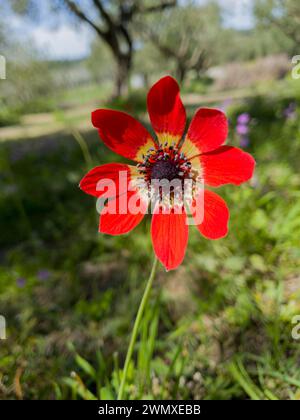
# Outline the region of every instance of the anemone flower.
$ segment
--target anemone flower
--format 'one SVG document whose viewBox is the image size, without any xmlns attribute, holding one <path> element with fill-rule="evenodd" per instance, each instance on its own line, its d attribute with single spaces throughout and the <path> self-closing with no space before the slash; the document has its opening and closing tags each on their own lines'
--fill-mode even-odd
<svg viewBox="0 0 300 420">
<path fill-rule="evenodd" d="M 140 223 L 148 210 L 149 196 L 153 195 L 153 181 L 179 181 L 182 186 L 187 179 L 193 182 L 189 194 L 185 191 L 184 203 L 176 199 L 176 195 L 172 194 L 168 203 L 160 196 L 160 202 L 154 208 L 151 227 L 152 242 L 155 253 L 167 270 L 175 269 L 182 263 L 188 242 L 187 208 L 191 209 L 192 215 L 195 216 L 197 205 L 203 209 L 203 216 L 196 225 L 201 234 L 208 239 L 218 239 L 226 236 L 228 229 L 229 210 L 225 202 L 220 196 L 208 189 L 202 190 L 199 186 L 218 187 L 225 184 L 233 184 L 238 185 L 249 180 L 252 176 L 255 164 L 253 157 L 238 148 L 224 145 L 228 132 L 228 124 L 225 114 L 218 109 L 200 108 L 194 116 L 185 136 L 186 112 L 180 97 L 179 85 L 172 77 L 166 76 L 158 81 L 149 91 L 147 102 L 150 119 L 156 138 L 151 135 L 142 124 L 126 113 L 107 109 L 98 109 L 92 113 L 92 123 L 98 129 L 100 137 L 109 148 L 120 155 L 135 162 L 135 166 L 121 163 L 109 163 L 92 169 L 81 181 L 80 188 L 89 195 L 109 199 L 100 214 L 99 232 L 112 235 L 118 235 L 128 233 Z M 102 180 L 110 180 L 116 187 L 110 191 L 103 191 L 99 186 Z M 139 210 L 130 208 L 129 202 L 139 201 Z M 161 211 L 163 202 L 170 211 Z M 125 209 L 121 208 L 124 203 L 124 195 L 126 195 Z"/>
<path fill-rule="evenodd" d="M 118 399 L 123 399 L 128 371 L 142 318 L 149 296 L 157 265 L 159 259 L 168 271 L 177 268 L 183 261 L 188 241 L 188 225 L 192 219 L 197 228 L 203 236 L 209 239 L 218 239 L 226 236 L 228 229 L 229 211 L 224 199 L 206 187 L 218 187 L 225 184 L 239 185 L 251 178 L 254 170 L 255 162 L 252 156 L 238 148 L 224 145 L 228 132 L 228 124 L 225 114 L 219 109 L 201 108 L 196 112 L 185 135 L 186 121 L 186 112 L 180 97 L 179 85 L 172 77 L 166 76 L 159 80 L 149 91 L 147 101 L 148 112 L 155 136 L 152 136 L 144 126 L 128 114 L 116 110 L 98 109 L 92 113 L 92 123 L 98 130 L 101 139 L 110 149 L 123 157 L 134 161 L 135 165 L 120 163 L 111 163 L 94 168 L 81 180 L 80 187 L 84 192 L 99 198 L 101 204 L 99 232 L 112 235 L 127 234 L 141 222 L 148 210 L 150 201 L 152 210 L 151 234 L 154 251 L 156 255 L 140 306 L 137 313 L 121 378 Z M 192 216 L 188 218 L 188 209 Z"/>
</svg>

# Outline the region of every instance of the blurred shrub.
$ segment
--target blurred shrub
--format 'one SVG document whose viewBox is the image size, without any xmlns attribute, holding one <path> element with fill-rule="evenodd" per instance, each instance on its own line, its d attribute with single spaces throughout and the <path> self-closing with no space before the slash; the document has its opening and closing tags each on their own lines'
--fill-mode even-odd
<svg viewBox="0 0 300 420">
<path fill-rule="evenodd" d="M 213 83 L 213 79 L 207 76 L 204 76 L 199 79 L 200 78 L 194 78 L 190 80 L 187 84 L 186 88 L 183 89 L 183 92 L 187 92 L 187 93 L 191 92 L 194 93 L 203 94 L 207 93 L 209 88 L 212 84 Z"/>
<path fill-rule="evenodd" d="M 53 109 L 50 99 L 50 96 L 55 89 L 55 85 L 49 65 L 46 61 L 42 61 L 38 54 L 34 51 L 28 50 L 22 46 L 16 45 L 9 45 L 7 60 L 8 64 L 7 73 L 7 78 L 1 86 L 0 101 L 2 104 L 0 115 L 0 125 L 8 125 L 18 122 L 19 117 L 25 112 L 45 112 Z"/>
<path fill-rule="evenodd" d="M 144 112 L 146 111 L 146 107 L 145 92 L 143 89 L 139 89 L 131 92 L 125 97 L 118 97 L 120 98 L 110 100 L 107 104 L 108 107 L 115 109 L 122 109 L 125 111 L 129 113 L 139 113 Z"/>
<path fill-rule="evenodd" d="M 92 44 L 91 53 L 88 59 L 86 64 L 89 71 L 94 82 L 99 83 L 105 82 L 110 80 L 114 78 L 116 71 L 116 67 L 111 53 L 104 43 L 100 42 L 96 39 Z"/>
<path fill-rule="evenodd" d="M 252 86 L 258 83 L 273 80 L 281 79 L 286 75 L 290 68 L 290 64 L 287 55 L 283 54 L 279 54 L 262 58 L 255 61 L 247 62 L 232 63 L 219 67 L 211 68 L 208 74 L 215 79 L 214 90 L 220 90 L 248 87 Z"/>
<path fill-rule="evenodd" d="M 0 127 L 2 127 L 17 124 L 20 120 L 20 114 L 18 110 L 16 109 L 11 108 L 7 107 L 1 105 L 0 108 Z"/>
</svg>

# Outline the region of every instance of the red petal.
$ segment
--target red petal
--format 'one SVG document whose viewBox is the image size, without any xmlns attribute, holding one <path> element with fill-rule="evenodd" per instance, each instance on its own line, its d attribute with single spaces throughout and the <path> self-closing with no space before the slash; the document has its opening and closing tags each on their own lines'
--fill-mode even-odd
<svg viewBox="0 0 300 420">
<path fill-rule="evenodd" d="M 147 101 L 148 111 L 152 125 L 158 137 L 161 144 L 167 142 L 170 144 L 174 141 L 178 143 L 183 135 L 186 122 L 186 113 L 180 97 L 180 92 L 178 84 L 174 78 L 167 76 L 158 81 L 149 91 Z"/>
<path fill-rule="evenodd" d="M 155 147 L 155 143 L 146 129 L 139 122 L 129 115 L 123 112 L 112 110 L 100 109 L 92 112 L 92 123 L 99 130 L 99 134 L 104 143 L 111 149 L 117 153 L 129 159 L 135 160 L 139 161 L 143 159 L 142 156 L 150 147 Z"/>
<path fill-rule="evenodd" d="M 223 146 L 210 153 L 203 154 L 199 157 L 201 164 L 205 183 L 211 186 L 216 187 L 226 184 L 233 184 L 238 185 L 249 180 L 252 177 L 255 166 L 255 160 L 251 155 L 238 148 L 227 146 Z"/>
<path fill-rule="evenodd" d="M 147 211 L 147 203 L 142 200 L 139 195 L 137 191 L 129 191 L 126 197 L 125 195 L 113 199 L 108 202 L 105 207 L 101 212 L 100 219 L 99 232 L 112 235 L 117 235 L 124 234 L 129 232 L 133 229 L 140 223 L 144 216 Z M 128 203 L 131 199 L 135 199 L 135 201 L 141 203 L 141 210 L 135 214 L 130 207 Z M 116 210 L 114 213 L 106 211 L 109 207 Z"/>
<path fill-rule="evenodd" d="M 214 192 L 205 189 L 204 194 L 204 216 L 203 220 L 201 224 L 197 225 L 197 229 L 202 233 L 202 235 L 209 239 L 219 239 L 226 236 L 228 232 L 228 228 L 229 212 L 228 208 L 224 200 Z M 195 218 L 195 211 L 193 215 Z"/>
<path fill-rule="evenodd" d="M 94 196 L 99 198 L 99 196 L 108 198 L 117 196 L 127 191 L 129 182 L 131 179 L 131 168 L 129 165 L 117 163 L 111 163 L 93 168 L 81 181 L 79 187 L 86 193 Z"/>
<path fill-rule="evenodd" d="M 159 260 L 160 260 L 167 270 L 171 270 L 176 268 L 183 262 L 188 240 L 188 232 L 187 217 L 184 209 L 181 214 L 176 214 L 172 208 L 170 214 L 162 214 L 162 212 L 157 210 L 153 213 L 151 228 L 152 241 L 155 253 Z"/>
<path fill-rule="evenodd" d="M 192 120 L 185 140 L 183 144 L 182 150 L 189 159 L 200 154 L 214 150 L 224 143 L 228 134 L 228 124 L 226 116 L 222 111 L 216 109 L 200 108 L 196 113 Z"/>
</svg>

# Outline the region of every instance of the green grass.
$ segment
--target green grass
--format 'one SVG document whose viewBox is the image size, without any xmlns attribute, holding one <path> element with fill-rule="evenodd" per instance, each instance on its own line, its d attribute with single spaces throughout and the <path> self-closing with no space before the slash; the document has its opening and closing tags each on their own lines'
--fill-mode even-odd
<svg viewBox="0 0 300 420">
<path fill-rule="evenodd" d="M 17 125 L 21 123 L 23 117 L 29 114 L 50 113 L 54 113 L 64 110 L 73 110 L 91 103 L 96 103 L 103 104 L 111 94 L 112 90 L 112 85 L 109 83 L 98 85 L 94 83 L 91 83 L 71 88 L 59 90 L 52 94 L 45 96 L 35 98 L 28 101 L 17 106 L 7 106 L 1 103 L 1 96 L 0 100 L 1 107 L 0 112 L 0 127 Z M 82 117 L 77 115 L 73 118 L 76 121 Z M 83 114 L 86 119 L 87 116 L 85 110 L 84 109 Z"/>
<path fill-rule="evenodd" d="M 126 397 L 133 399 L 300 399 L 299 343 L 291 337 L 293 315 L 300 313 L 299 260 L 300 202 L 299 154 L 300 150 L 299 119 L 287 121 L 282 117 L 282 110 L 292 98 L 261 96 L 240 103 L 230 108 L 230 118 L 234 126 L 238 112 L 246 111 L 252 114 L 250 151 L 258 161 L 254 181 L 240 187 L 226 186 L 218 191 L 227 201 L 231 211 L 230 234 L 220 241 L 206 241 L 191 227 L 188 250 L 184 263 L 177 271 L 167 273 L 161 268 L 141 327 L 134 360 L 130 367 Z M 0 150 L 1 184 L 0 206 L 1 228 L 0 309 L 7 320 L 8 340 L 0 342 L 0 398 L 112 399 L 116 397 L 132 324 L 150 268 L 152 256 L 149 217 L 129 235 L 113 237 L 98 234 L 95 200 L 78 190 L 78 184 L 90 163 L 90 153 L 94 164 L 123 160 L 109 151 L 99 141 L 96 132 L 91 132 L 84 140 L 70 136 L 51 137 L 33 141 L 3 143 Z M 231 143 L 238 145 L 238 141 L 232 128 L 230 135 Z M 48 279 L 42 279 L 39 270 L 49 270 Z M 20 284 L 19 278 L 25 279 L 25 284 Z"/>
<path fill-rule="evenodd" d="M 112 90 L 112 85 L 108 83 L 100 85 L 95 83 L 91 83 L 91 84 L 80 86 L 70 89 L 63 91 L 58 96 L 58 104 L 65 104 L 69 106 L 73 106 L 80 105 L 83 103 L 87 103 L 93 101 L 98 101 L 100 102 L 106 99 L 111 94 Z"/>
</svg>

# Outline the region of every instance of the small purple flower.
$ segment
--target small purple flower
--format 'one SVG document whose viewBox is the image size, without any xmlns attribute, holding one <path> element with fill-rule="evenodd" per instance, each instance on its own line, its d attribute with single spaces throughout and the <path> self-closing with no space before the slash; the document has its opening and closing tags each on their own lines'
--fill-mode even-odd
<svg viewBox="0 0 300 420">
<path fill-rule="evenodd" d="M 250 144 L 250 140 L 248 135 L 243 135 L 242 137 L 241 135 L 240 142 L 240 147 L 245 148 L 247 148 Z"/>
<path fill-rule="evenodd" d="M 297 115 L 296 109 L 297 109 L 296 103 L 292 102 L 288 105 L 288 107 L 284 109 L 283 114 L 286 119 L 289 120 L 295 119 Z"/>
<path fill-rule="evenodd" d="M 251 117 L 249 113 L 243 113 L 239 115 L 237 119 L 237 124 L 240 125 L 248 125 L 250 123 L 251 119 Z"/>
<path fill-rule="evenodd" d="M 247 135 L 249 132 L 249 130 L 248 126 L 240 124 L 238 126 L 237 124 L 236 130 L 237 134 L 242 136 L 243 135 Z"/>
<path fill-rule="evenodd" d="M 24 288 L 26 284 L 26 279 L 22 277 L 18 278 L 16 282 L 17 286 L 17 287 L 22 288 Z"/>
<path fill-rule="evenodd" d="M 43 270 L 40 270 L 37 274 L 38 279 L 41 281 L 46 281 L 50 278 L 50 274 L 51 275 L 49 271 L 45 269 L 41 269 Z"/>
<path fill-rule="evenodd" d="M 250 143 L 249 134 L 249 124 L 251 120 L 251 117 L 249 113 L 243 113 L 239 115 L 237 119 L 236 132 L 238 134 L 240 143 L 240 147 L 244 148 L 248 147 Z"/>
</svg>

